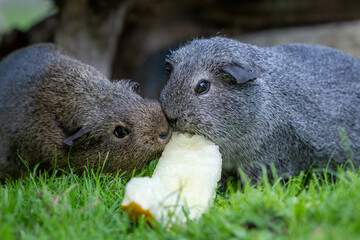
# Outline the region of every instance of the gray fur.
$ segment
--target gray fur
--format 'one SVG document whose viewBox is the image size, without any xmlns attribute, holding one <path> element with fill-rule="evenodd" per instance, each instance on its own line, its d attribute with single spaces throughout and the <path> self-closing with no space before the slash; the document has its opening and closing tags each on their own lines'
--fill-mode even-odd
<svg viewBox="0 0 360 240">
<path fill-rule="evenodd" d="M 111 82 L 98 71 L 92 67 L 74 59 L 57 46 L 50 44 L 38 44 L 17 51 L 5 58 L 0 64 L 0 180 L 8 176 L 18 177 L 25 168 L 19 156 L 31 167 L 39 163 L 47 168 L 53 168 L 55 164 L 55 156 L 57 156 L 57 166 L 61 168 L 68 168 L 68 157 L 70 166 L 80 171 L 87 165 L 96 168 L 99 163 L 99 153 L 103 162 L 109 151 L 109 155 L 103 172 L 129 171 L 142 166 L 145 162 L 161 153 L 170 136 L 168 124 L 158 101 L 141 98 L 136 92 L 136 84 L 128 80 L 115 81 Z M 131 132 L 125 138 L 117 138 L 114 134 L 114 128 L 119 125 L 124 126 Z"/>
<path fill-rule="evenodd" d="M 240 167 L 250 179 L 256 182 L 262 174 L 262 165 L 269 169 L 271 163 L 275 164 L 278 175 L 291 175 L 310 168 L 325 168 L 327 163 L 332 170 L 347 161 L 339 137 L 338 128 L 343 127 L 347 130 L 355 158 L 355 166 L 360 164 L 360 60 L 338 50 L 319 45 L 299 44 L 282 45 L 270 47 L 259 47 L 246 44 L 230 39 L 219 37 L 209 39 L 194 40 L 172 53 L 169 57 L 167 65 L 171 70 L 168 81 L 161 94 L 160 100 L 164 111 L 176 130 L 204 135 L 219 146 L 223 157 L 223 169 L 225 174 L 236 174 Z M 234 80 L 235 75 L 225 69 L 234 64 L 255 78 L 245 82 Z M 209 92 L 197 96 L 194 89 L 201 79 L 207 80 L 211 83 Z M 239 74 L 244 75 L 240 70 Z"/>
</svg>

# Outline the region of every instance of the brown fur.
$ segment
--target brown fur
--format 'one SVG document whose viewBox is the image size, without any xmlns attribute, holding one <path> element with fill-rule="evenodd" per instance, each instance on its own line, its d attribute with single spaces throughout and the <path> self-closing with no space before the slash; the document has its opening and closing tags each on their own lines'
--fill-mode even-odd
<svg viewBox="0 0 360 240">
<path fill-rule="evenodd" d="M 140 167 L 147 161 L 154 158 L 162 151 L 170 136 L 168 124 L 158 101 L 141 98 L 136 91 L 137 84 L 128 80 L 110 81 L 94 68 L 78 61 L 67 55 L 62 49 L 51 44 L 38 44 L 17 51 L 6 58 L 0 64 L 0 179 L 8 175 L 15 177 L 24 169 L 24 164 L 20 160 L 19 156 L 31 167 L 39 163 L 51 169 L 56 165 L 61 168 L 73 167 L 79 170 L 83 170 L 84 166 L 97 167 L 99 163 L 99 154 L 101 161 L 101 167 L 108 152 L 108 158 L 104 167 L 104 172 L 129 171 Z M 115 137 L 114 131 L 117 126 L 122 126 L 129 130 L 129 134 L 122 138 Z"/>
</svg>

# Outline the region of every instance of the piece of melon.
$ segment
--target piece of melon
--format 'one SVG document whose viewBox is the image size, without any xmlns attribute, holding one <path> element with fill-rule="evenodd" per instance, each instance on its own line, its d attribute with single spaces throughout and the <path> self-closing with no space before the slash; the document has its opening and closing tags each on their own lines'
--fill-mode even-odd
<svg viewBox="0 0 360 240">
<path fill-rule="evenodd" d="M 221 176 L 221 169 L 222 161 L 218 146 L 200 135 L 181 134 L 175 132 L 166 146 L 151 178 L 147 177 L 139 178 L 132 178 L 125 187 L 125 195 L 121 205 L 131 218 L 135 219 L 139 216 L 143 215 L 147 218 L 152 218 L 164 223 L 176 221 L 183 222 L 187 219 L 198 219 L 208 208 L 212 203 L 215 197 L 217 184 Z"/>
</svg>

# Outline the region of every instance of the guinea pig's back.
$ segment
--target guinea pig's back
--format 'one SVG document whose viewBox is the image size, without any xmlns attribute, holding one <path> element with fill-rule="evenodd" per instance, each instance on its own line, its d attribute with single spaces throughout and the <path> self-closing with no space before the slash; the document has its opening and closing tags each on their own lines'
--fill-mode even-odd
<svg viewBox="0 0 360 240">
<path fill-rule="evenodd" d="M 0 86 L 4 86 L 16 81 L 25 82 L 29 78 L 33 79 L 36 74 L 40 72 L 47 66 L 51 64 L 58 63 L 65 59 L 64 51 L 59 47 L 53 44 L 47 43 L 41 43 L 17 50 L 5 58 L 5 59 L 0 62 Z"/>
<path fill-rule="evenodd" d="M 46 66 L 61 62 L 66 58 L 63 54 L 63 50 L 55 45 L 48 43 L 41 43 L 17 50 L 0 62 L 0 98 L 8 98 L 12 96 L 25 96 L 31 94 L 31 92 L 41 80 L 40 75 Z"/>
<path fill-rule="evenodd" d="M 310 44 L 289 44 L 269 48 L 277 53 L 283 64 L 278 65 L 278 75 L 272 78 L 279 82 L 275 85 L 270 85 L 274 91 L 282 91 L 281 98 L 289 115 L 287 116 L 300 137 L 320 151 L 327 151 L 329 156 L 334 153 L 334 148 L 339 150 L 333 155 L 336 159 L 336 154 L 343 149 L 339 140 L 339 127 L 343 127 L 347 130 L 349 139 L 352 144 L 354 153 L 358 156 L 360 152 L 360 124 L 358 120 L 360 117 L 360 112 L 359 108 L 360 102 L 360 60 L 344 52 L 329 47 Z"/>
<path fill-rule="evenodd" d="M 61 48 L 49 43 L 42 43 L 23 48 L 14 52 L 5 58 L 0 63 L 0 134 L 3 136 L 12 135 L 12 133 L 16 132 L 24 118 L 33 118 L 32 112 L 34 97 L 37 88 L 42 82 L 41 76 L 43 69 L 52 64 L 65 60 L 66 58 Z"/>
</svg>

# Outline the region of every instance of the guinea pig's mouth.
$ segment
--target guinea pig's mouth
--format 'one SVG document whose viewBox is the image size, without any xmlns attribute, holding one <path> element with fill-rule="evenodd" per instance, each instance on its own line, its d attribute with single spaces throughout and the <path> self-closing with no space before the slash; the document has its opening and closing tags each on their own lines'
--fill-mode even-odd
<svg viewBox="0 0 360 240">
<path fill-rule="evenodd" d="M 163 151 L 160 151 L 155 154 L 153 159 L 157 159 L 161 157 Z"/>
<path fill-rule="evenodd" d="M 150 156 L 149 156 L 145 162 L 145 164 L 148 164 L 154 160 L 155 160 L 159 159 L 162 155 L 163 150 L 159 151 L 161 150 L 158 151 L 154 153 Z"/>
<path fill-rule="evenodd" d="M 176 125 L 173 129 L 174 132 L 185 133 L 192 135 L 203 135 L 199 129 L 198 131 L 198 128 L 192 124 L 191 124 L 186 121 L 178 121 Z"/>
<path fill-rule="evenodd" d="M 177 119 L 168 119 L 169 127 L 170 125 L 171 132 L 188 133 L 194 135 L 195 133 L 192 128 L 187 125 L 189 124 L 186 124 L 186 121 L 184 122 Z"/>
</svg>

